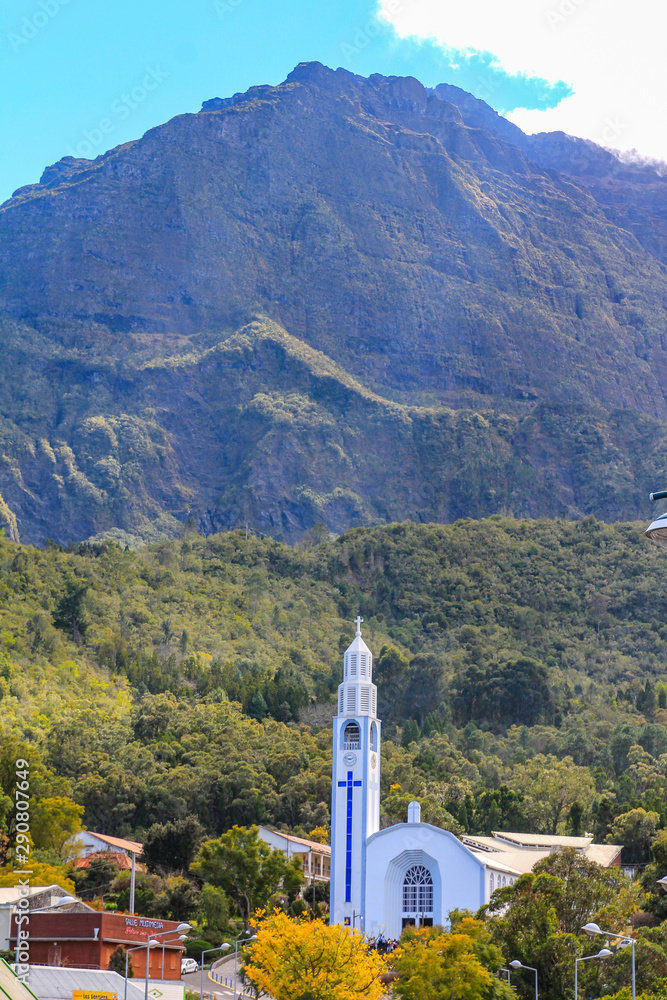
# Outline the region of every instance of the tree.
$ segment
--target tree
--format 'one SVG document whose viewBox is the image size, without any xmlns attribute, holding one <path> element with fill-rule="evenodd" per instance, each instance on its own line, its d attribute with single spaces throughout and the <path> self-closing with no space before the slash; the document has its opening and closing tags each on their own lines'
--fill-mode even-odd
<svg viewBox="0 0 667 1000">
<path fill-rule="evenodd" d="M 112 953 L 109 958 L 108 967 L 109 971 L 115 972 L 124 977 L 125 973 L 126 951 L 121 944 Z M 132 962 L 132 956 L 127 957 L 127 972 L 128 978 L 134 978 L 134 972 Z"/>
<path fill-rule="evenodd" d="M 460 721 L 485 720 L 495 726 L 524 725 L 533 725 L 542 720 L 551 720 L 553 713 L 552 695 L 549 688 L 546 667 L 526 656 L 503 663 L 492 663 L 484 667 L 474 664 L 468 666 L 464 672 L 457 675 L 453 685 L 453 707 Z M 522 696 L 517 697 L 518 690 Z"/>
<path fill-rule="evenodd" d="M 326 925 L 320 920 L 307 921 L 291 918 L 281 911 L 277 911 L 262 920 L 257 931 L 257 939 L 249 950 L 249 956 L 243 972 L 258 993 L 263 992 L 278 1000 L 378 1000 L 386 991 L 380 978 L 385 970 L 385 961 L 377 952 L 369 950 L 359 933 L 337 925 Z"/>
<path fill-rule="evenodd" d="M 416 656 L 411 660 L 407 677 L 407 684 L 403 699 L 405 715 L 417 714 L 419 725 L 423 725 L 426 715 L 441 704 L 444 693 L 444 673 L 441 659 L 431 654 L 421 654 Z"/>
<path fill-rule="evenodd" d="M 198 902 L 197 921 L 205 931 L 215 935 L 224 933 L 227 929 L 229 917 L 229 902 L 223 890 L 207 883 L 201 889 Z"/>
<path fill-rule="evenodd" d="M 394 955 L 392 964 L 399 978 L 393 983 L 393 991 L 404 1000 L 483 1000 L 491 997 L 510 1000 L 515 994 L 508 985 L 494 978 L 493 974 L 504 965 L 503 956 L 499 948 L 491 943 L 490 936 L 481 921 L 466 916 L 452 921 L 451 931 L 446 932 L 440 927 L 406 931 L 401 940 L 401 945 Z"/>
<path fill-rule="evenodd" d="M 661 921 L 667 920 L 667 893 L 657 883 L 667 872 L 667 830 L 661 830 L 650 846 L 652 862 L 645 867 L 640 879 L 641 885 L 645 895 L 645 908 Z"/>
<path fill-rule="evenodd" d="M 89 901 L 97 897 L 102 896 L 109 892 L 119 872 L 118 866 L 111 851 L 107 851 L 97 857 L 89 858 L 85 868 L 74 869 L 72 876 L 76 885 L 77 894 L 83 899 Z"/>
<path fill-rule="evenodd" d="M 409 663 L 408 659 L 395 647 L 386 645 L 381 648 L 380 654 L 374 662 L 374 679 L 377 685 L 378 693 L 378 709 L 381 716 L 386 719 L 394 718 L 397 714 L 397 707 L 402 703 L 402 695 Z"/>
<path fill-rule="evenodd" d="M 523 795 L 510 789 L 505 783 L 497 789 L 481 791 L 476 801 L 474 814 L 476 830 L 489 835 L 495 830 L 511 830 L 517 832 L 525 830 L 526 824 L 522 809 Z"/>
<path fill-rule="evenodd" d="M 161 824 L 152 824 L 144 839 L 142 860 L 151 871 L 159 871 L 165 873 L 188 872 L 200 844 L 204 837 L 204 828 L 195 815 L 190 815 L 185 818 Z"/>
<path fill-rule="evenodd" d="M 75 850 L 73 839 L 82 829 L 81 823 L 84 807 L 63 796 L 58 796 L 39 799 L 31 808 L 31 831 L 36 849 L 54 852 L 64 860 L 68 860 L 73 854 Z"/>
<path fill-rule="evenodd" d="M 652 811 L 648 812 L 642 808 L 636 808 L 615 817 L 609 834 L 606 838 L 607 842 L 623 845 L 622 860 L 623 864 L 642 864 L 648 862 L 650 857 L 650 847 L 656 835 L 657 826 L 660 820 L 659 814 Z"/>
<path fill-rule="evenodd" d="M 575 802 L 589 802 L 593 796 L 594 788 L 590 772 L 587 768 L 575 765 L 571 757 L 566 757 L 561 760 L 552 755 L 539 754 L 515 769 L 511 785 L 525 796 L 522 810 L 534 833 L 556 834 L 560 823 Z"/>
<path fill-rule="evenodd" d="M 65 591 L 57 605 L 54 615 L 54 625 L 61 630 L 70 634 L 72 639 L 76 643 L 80 643 L 84 640 L 89 624 L 85 608 L 85 599 L 88 589 L 88 584 L 69 575 L 65 582 Z"/>
<path fill-rule="evenodd" d="M 411 743 L 418 741 L 420 736 L 420 731 L 417 722 L 413 719 L 408 719 L 403 727 L 401 737 L 401 746 L 407 749 Z"/>
<path fill-rule="evenodd" d="M 219 838 L 206 841 L 202 844 L 190 869 L 206 882 L 223 889 L 236 905 L 247 927 L 252 913 L 257 909 L 265 908 L 285 882 L 290 889 L 296 883 L 303 884 L 303 873 L 299 861 L 295 858 L 288 860 L 281 851 L 273 849 L 259 838 L 257 826 L 247 827 L 235 826 Z"/>
<path fill-rule="evenodd" d="M 37 861 L 31 859 L 30 868 L 30 877 L 32 885 L 42 885 L 46 886 L 54 884 L 59 886 L 69 893 L 75 893 L 75 884 L 62 867 Z M 17 888 L 17 872 L 10 866 L 0 868 L 0 888 Z"/>
<path fill-rule="evenodd" d="M 179 875 L 167 878 L 157 894 L 153 906 L 154 914 L 170 920 L 187 921 L 193 917 L 198 907 L 199 890 L 192 880 Z"/>
<path fill-rule="evenodd" d="M 636 905 L 637 892 L 625 875 L 617 868 L 603 868 L 572 849 L 567 849 L 553 854 L 537 863 L 531 873 L 521 876 L 513 885 L 497 890 L 490 901 L 480 912 L 488 915 L 488 925 L 493 940 L 507 956 L 538 968 L 541 995 L 547 1000 L 555 1000 L 569 994 L 572 984 L 572 965 L 574 958 L 596 951 L 600 944 L 592 945 L 581 929 L 588 921 L 595 921 L 612 930 L 625 928 Z M 532 984 L 516 983 L 526 997 L 531 995 Z"/>
</svg>

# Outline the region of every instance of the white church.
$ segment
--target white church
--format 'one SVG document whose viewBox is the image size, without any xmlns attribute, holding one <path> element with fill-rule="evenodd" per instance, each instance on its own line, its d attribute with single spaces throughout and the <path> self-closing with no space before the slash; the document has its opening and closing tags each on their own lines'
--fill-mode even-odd
<svg viewBox="0 0 667 1000">
<path fill-rule="evenodd" d="M 354 927 L 368 937 L 399 938 L 405 925 L 449 924 L 448 915 L 452 909 L 478 910 L 495 889 L 510 884 L 547 854 L 568 845 L 605 866 L 619 863 L 621 847 L 614 845 L 593 845 L 591 837 L 553 837 L 540 835 L 495 833 L 490 837 L 466 837 L 463 842 L 450 832 L 421 821 L 419 803 L 410 803 L 406 822 L 380 829 L 380 756 L 381 724 L 376 715 L 377 695 L 372 679 L 373 656 L 361 636 L 361 617 L 356 618 L 356 636 L 344 655 L 344 676 L 338 690 L 338 707 L 333 726 L 332 827 L 330 922 Z"/>
</svg>

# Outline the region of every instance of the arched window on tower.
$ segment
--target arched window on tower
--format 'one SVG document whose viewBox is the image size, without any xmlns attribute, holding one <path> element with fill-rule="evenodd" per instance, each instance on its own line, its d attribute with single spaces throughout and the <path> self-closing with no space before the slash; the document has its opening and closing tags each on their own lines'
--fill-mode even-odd
<svg viewBox="0 0 667 1000">
<path fill-rule="evenodd" d="M 356 722 L 348 722 L 345 727 L 343 741 L 344 749 L 349 750 L 357 750 L 361 748 L 360 728 Z"/>
<path fill-rule="evenodd" d="M 406 872 L 403 885 L 403 915 L 433 916 L 433 880 L 430 872 L 424 865 L 415 865 Z"/>
<path fill-rule="evenodd" d="M 374 721 L 371 725 L 370 738 L 370 746 L 371 750 L 377 751 L 377 744 L 378 740 L 377 733 L 377 725 Z"/>
</svg>

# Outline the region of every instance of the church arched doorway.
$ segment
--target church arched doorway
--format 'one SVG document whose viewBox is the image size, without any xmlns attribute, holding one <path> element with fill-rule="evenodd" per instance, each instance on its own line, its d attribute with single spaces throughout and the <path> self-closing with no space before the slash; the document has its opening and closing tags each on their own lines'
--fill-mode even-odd
<svg viewBox="0 0 667 1000">
<path fill-rule="evenodd" d="M 423 865 L 414 865 L 406 872 L 403 883 L 402 914 L 402 927 L 411 926 L 433 926 L 433 879 L 429 870 Z"/>
</svg>

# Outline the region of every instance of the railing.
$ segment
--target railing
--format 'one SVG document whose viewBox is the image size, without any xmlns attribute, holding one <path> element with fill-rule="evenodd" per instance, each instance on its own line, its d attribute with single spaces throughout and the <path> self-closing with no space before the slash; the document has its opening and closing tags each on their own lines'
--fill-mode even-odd
<svg viewBox="0 0 667 1000">
<path fill-rule="evenodd" d="M 360 741 L 353 741 L 351 742 L 344 742 L 344 750 L 361 750 L 361 745 Z"/>
<path fill-rule="evenodd" d="M 210 978 L 217 983 L 225 986 L 230 989 L 234 988 L 234 976 L 222 976 L 212 969 L 210 972 Z M 237 995 L 242 996 L 244 995 L 249 996 L 253 995 L 251 987 L 238 982 L 237 985 Z"/>
</svg>

